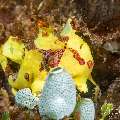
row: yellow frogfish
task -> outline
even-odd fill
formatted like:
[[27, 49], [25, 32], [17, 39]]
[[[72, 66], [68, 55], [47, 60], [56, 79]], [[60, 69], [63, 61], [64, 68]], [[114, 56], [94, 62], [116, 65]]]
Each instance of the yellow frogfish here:
[[91, 51], [87, 43], [80, 37], [76, 34], [76, 30], [73, 29], [71, 23], [72, 20], [70, 19], [69, 18], [62, 32], [60, 33], [59, 37], [56, 37], [53, 31], [48, 28], [40, 28], [40, 30], [38, 36], [35, 40], [34, 42], [36, 46], [40, 50], [44, 51], [45, 58], [47, 62], [46, 62], [50, 68], [50, 70], [54, 68], [55, 67], [62, 67], [66, 69], [72, 76], [75, 81], [77, 88], [82, 92], [87, 92], [88, 90], [86, 82], [89, 79], [93, 84], [97, 86], [95, 82], [93, 80], [91, 74], [94, 65], [94, 61], [92, 56]]
[[[20, 64], [20, 68], [17, 74], [17, 76], [15, 80], [14, 80], [12, 75], [10, 75], [8, 80], [14, 94], [20, 89], [25, 88], [29, 88], [31, 89], [33, 94], [38, 96], [39, 92], [41, 92], [45, 82], [45, 78], [46, 78], [49, 71], [56, 67], [61, 67], [65, 69], [72, 77], [75, 82], [77, 87], [80, 91], [85, 93], [89, 90], [87, 86], [86, 81], [89, 80], [95, 85], [98, 87], [92, 78], [91, 73], [94, 65], [94, 61], [92, 56], [91, 51], [88, 45], [81, 37], [76, 34], [76, 30], [73, 29], [71, 23], [72, 19], [68, 19], [68, 20], [62, 32], [58, 35], [54, 34], [54, 30], [50, 27], [49, 28], [43, 27], [39, 28], [39, 32], [38, 35], [34, 41], [34, 43], [36, 47], [36, 49], [32, 50], [25, 50], [23, 55], [23, 49], [25, 49], [23, 45], [19, 46], [19, 49], [13, 47], [12, 50], [12, 54], [10, 49], [10, 54], [9, 55], [7, 51], [11, 48], [7, 48], [7, 44], [5, 47], [3, 44], [3, 51], [4, 55], [12, 60], [13, 60], [19, 64]], [[13, 42], [10, 43], [13, 44]]]

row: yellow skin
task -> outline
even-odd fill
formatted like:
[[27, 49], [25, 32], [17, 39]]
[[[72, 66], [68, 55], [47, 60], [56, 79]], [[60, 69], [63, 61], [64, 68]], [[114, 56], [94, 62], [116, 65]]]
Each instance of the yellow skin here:
[[10, 36], [7, 41], [6, 41], [2, 47], [2, 54], [6, 57], [14, 61], [15, 62], [20, 64], [23, 58], [24, 53], [24, 49], [25, 47], [23, 43], [19, 42], [18, 43], [17, 37]]
[[[53, 49], [51, 50], [62, 49], [64, 47], [64, 43], [58, 40], [58, 38], [54, 35], [52, 30], [50, 29], [52, 28], [42, 28], [44, 29], [40, 29], [39, 32], [38, 36], [34, 42], [37, 48], [44, 49], [42, 50], [46, 50]], [[43, 35], [45, 34], [46, 31], [47, 33], [47, 35]]]
[[22, 61], [25, 50], [25, 47], [23, 43], [19, 42], [18, 42], [17, 38], [18, 39], [17, 37], [10, 36], [6, 42], [2, 45], [0, 47], [0, 63], [4, 71], [5, 71], [7, 64], [8, 63], [7, 58], [8, 58], [15, 62], [19, 64], [21, 64], [21, 60]]
[[8, 62], [6, 57], [2, 54], [2, 49], [0, 47], [0, 65], [1, 65], [3, 70], [5, 71], [7, 65], [7, 61]]
[[[79, 37], [79, 36], [75, 34], [75, 30], [71, 29], [69, 29], [71, 30], [67, 33], [63, 31], [61, 34], [63, 36], [68, 36], [69, 38], [68, 42], [67, 43], [67, 48], [64, 53], [59, 64], [59, 66], [63, 66], [73, 77], [73, 80], [74, 78], [76, 84], [80, 91], [87, 92], [87, 87], [86, 82], [89, 77], [90, 76], [92, 71], [92, 66], [90, 69], [87, 64], [88, 61], [92, 61], [93, 64], [93, 57], [92, 57], [90, 49], [86, 42], [82, 41], [84, 40]], [[79, 53], [80, 57], [84, 59], [85, 63], [84, 65], [80, 65], [78, 61], [73, 57], [73, 53], [68, 49], [71, 48], [75, 50]], [[70, 22], [69, 20], [68, 25], [70, 27], [71, 27]], [[80, 47], [81, 46], [83, 47]]]
[[[37, 95], [42, 89], [44, 84], [44, 80], [47, 73], [47, 72], [42, 70], [41, 73], [39, 70], [41, 66], [41, 63], [43, 59], [43, 57], [42, 53], [38, 52], [37, 50], [33, 50], [27, 51], [23, 43], [17, 41], [17, 37], [10, 36], [6, 42], [0, 48], [0, 63], [4, 71], [7, 65], [7, 58], [8, 58], [17, 63], [20, 64], [20, 69], [17, 76], [16, 80], [13, 80], [12, 74], [11, 76], [10, 74], [8, 81], [12, 88], [12, 93], [13, 91], [14, 95], [16, 94], [17, 90], [24, 88], [31, 88], [32, 91], [34, 95]], [[29, 79], [25, 79], [25, 75], [26, 73], [29, 74]], [[24, 55], [24, 53], [25, 54], [25, 58]], [[24, 60], [23, 58], [24, 57]]]
[[[47, 71], [44, 70], [40, 71], [39, 70], [41, 66], [41, 62], [43, 61], [43, 57], [42, 53], [38, 52], [37, 50], [33, 50], [27, 51], [25, 48], [23, 43], [17, 41], [17, 37], [10, 36], [6, 42], [0, 48], [0, 63], [4, 71], [7, 65], [7, 58], [8, 58], [17, 63], [20, 64], [20, 69], [17, 76], [16, 80], [13, 79], [12, 75], [9, 76], [8, 81], [11, 87], [12, 87], [12, 91], [14, 95], [16, 94], [17, 90], [24, 88], [31, 88], [32, 91], [34, 95], [37, 95], [42, 89], [44, 84], [44, 80], [46, 76], [47, 72]], [[25, 74], [29, 75], [29, 79], [27, 79], [25, 78]], [[25, 53], [25, 58], [24, 56]]]
[[[17, 79], [14, 81], [12, 78], [12, 76], [9, 76], [9, 80], [8, 80], [10, 85], [12, 86], [14, 94], [16, 94], [14, 93], [18, 90], [17, 89], [27, 88], [31, 88], [33, 93], [34, 94], [36, 95], [41, 90], [43, 86], [44, 82], [43, 80], [46, 79], [43, 77], [45, 77], [47, 73], [46, 71], [42, 71], [40, 72], [39, 70], [41, 66], [40, 66], [43, 59], [43, 57], [41, 53], [36, 50], [29, 50], [31, 51], [27, 51], [20, 67], [20, 69], [18, 73]], [[25, 78], [26, 73], [27, 75]]]
[[[92, 81], [91, 82], [97, 86], [95, 82], [93, 80], [91, 74], [93, 67], [93, 66], [90, 68], [88, 67], [87, 62], [90, 61], [93, 63], [94, 62], [91, 53], [90, 49], [86, 42], [81, 38], [77, 35], [75, 34], [75, 30], [73, 30], [71, 24], [70, 25], [71, 19], [69, 19], [64, 29], [61, 33], [61, 36], [68, 36], [69, 38], [66, 48], [60, 61], [58, 66], [63, 67], [70, 73], [75, 81], [75, 82], [77, 86], [80, 91], [87, 92], [88, 90], [86, 83], [86, 82], [88, 79]], [[41, 31], [38, 36], [36, 40], [35, 41], [36, 46], [40, 49], [47, 50], [49, 49], [54, 50], [58, 50], [62, 48], [63, 50], [63, 47], [61, 43], [57, 44], [59, 43], [55, 42], [56, 41], [56, 37], [49, 32], [48, 33], [49, 35], [44, 37], [44, 36], [40, 35], [43, 33]], [[73, 57], [73, 53], [68, 49], [71, 48], [75, 50], [79, 53], [80, 57], [84, 59], [85, 63], [84, 65], [80, 65], [78, 61]], [[80, 47], [81, 46], [83, 47]]]
[[[91, 74], [93, 66], [91, 67], [88, 66], [88, 61], [94, 62], [91, 53], [90, 49], [86, 42], [81, 38], [77, 35], [75, 34], [75, 30], [72, 29], [71, 24], [70, 25], [71, 20], [69, 19], [64, 29], [61, 33], [61, 36], [68, 36], [69, 39], [67, 43], [66, 48], [62, 56], [58, 65], [59, 66], [65, 68], [72, 76], [75, 81], [76, 85], [81, 92], [87, 92], [88, 90], [86, 83], [87, 80], [89, 79], [93, 84], [97, 86], [97, 90], [99, 88], [93, 80]], [[42, 53], [41, 53], [36, 50], [30, 50], [25, 53], [25, 56], [21, 63], [20, 69], [18, 73], [17, 79], [14, 81], [12, 80], [12, 76], [9, 77], [9, 84], [11, 85], [13, 93], [15, 94], [18, 89], [21, 89], [27, 87], [32, 89], [32, 93], [35, 95], [38, 95], [41, 91], [43, 87], [45, 80], [46, 77], [48, 72], [45, 70], [40, 71], [41, 64], [43, 61], [43, 57]], [[40, 29], [38, 36], [34, 41], [37, 48], [44, 50], [55, 50], [64, 49], [65, 45], [65, 43], [60, 41], [53, 33], [54, 32], [50, 30], [47, 28], [43, 28], [45, 29]], [[78, 60], [74, 57], [74, 55], [71, 51], [71, 49], [75, 50], [85, 62], [84, 64], [79, 64]], [[24, 76], [25, 76], [25, 72], [29, 74], [29, 80], [26, 80]], [[47, 32], [47, 34], [43, 36], [43, 32]]]

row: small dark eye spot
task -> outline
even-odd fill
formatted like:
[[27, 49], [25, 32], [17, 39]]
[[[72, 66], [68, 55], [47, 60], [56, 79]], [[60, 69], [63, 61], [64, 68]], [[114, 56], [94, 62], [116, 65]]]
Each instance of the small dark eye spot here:
[[24, 77], [28, 82], [29, 80], [29, 74], [27, 73], [25, 73]]

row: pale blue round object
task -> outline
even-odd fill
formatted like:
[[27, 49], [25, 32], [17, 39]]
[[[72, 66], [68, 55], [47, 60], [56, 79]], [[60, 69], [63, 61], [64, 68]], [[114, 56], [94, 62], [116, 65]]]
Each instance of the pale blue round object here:
[[58, 120], [64, 118], [65, 116], [69, 116], [73, 111], [75, 107], [76, 103], [76, 88], [73, 80], [70, 74], [69, 74], [63, 69], [59, 67], [54, 69], [49, 73], [49, 74], [46, 80], [46, 82], [44, 86], [43, 91], [40, 97], [39, 104], [39, 111], [41, 116], [46, 116], [50, 118], [50, 119], [54, 119]]
[[29, 109], [33, 109], [37, 104], [38, 106], [38, 101], [39, 99], [37, 97], [33, 96], [30, 89], [29, 88], [25, 88], [20, 90], [16, 93], [15, 100], [16, 104], [23, 107], [27, 107]]
[[95, 118], [95, 108], [94, 104], [92, 100], [88, 98], [84, 98], [80, 101], [79, 108], [80, 109], [78, 109], [80, 113], [80, 120], [94, 120]]

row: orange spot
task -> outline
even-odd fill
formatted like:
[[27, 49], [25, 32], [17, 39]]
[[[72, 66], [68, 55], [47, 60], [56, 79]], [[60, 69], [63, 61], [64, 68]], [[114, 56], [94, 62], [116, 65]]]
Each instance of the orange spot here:
[[85, 64], [85, 60], [82, 58], [81, 57], [78, 52], [78, 51], [71, 48], [70, 47], [70, 51], [73, 53], [73, 57], [78, 61], [80, 65], [84, 65]]
[[59, 39], [61, 42], [68, 42], [69, 38], [68, 36], [60, 36]]
[[92, 60], [89, 60], [87, 63], [89, 69], [93, 68], [94, 64]]
[[37, 22], [37, 26], [40, 27], [47, 27], [48, 26], [47, 23], [42, 20], [38, 20]]
[[42, 32], [42, 36], [45, 37], [43, 36], [48, 36], [48, 32]]

